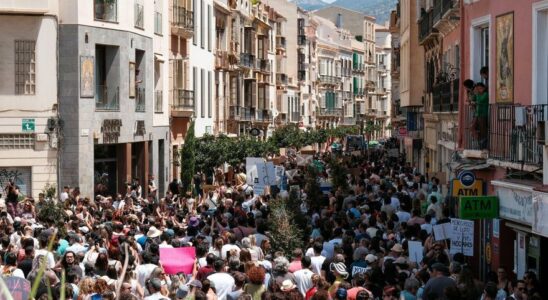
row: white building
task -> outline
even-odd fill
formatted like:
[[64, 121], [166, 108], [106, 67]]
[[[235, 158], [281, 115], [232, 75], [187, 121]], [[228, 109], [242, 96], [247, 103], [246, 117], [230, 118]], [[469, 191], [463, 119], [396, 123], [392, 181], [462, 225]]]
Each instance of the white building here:
[[56, 42], [58, 38], [57, 23], [58, 8], [56, 0], [19, 1], [0, 0], [0, 87], [0, 186], [4, 195], [4, 189], [9, 180], [14, 179], [22, 194], [37, 197], [47, 184], [57, 187], [57, 169], [58, 145], [62, 137], [60, 133], [57, 80], [57, 46]]
[[388, 28], [377, 24], [375, 29], [376, 33], [375, 37], [376, 43], [376, 55], [377, 77], [377, 121], [381, 129], [379, 137], [387, 137], [391, 135], [391, 128], [387, 125], [391, 124], [390, 116], [392, 101], [392, 97], [391, 90], [392, 86], [391, 77], [392, 49], [392, 38]]

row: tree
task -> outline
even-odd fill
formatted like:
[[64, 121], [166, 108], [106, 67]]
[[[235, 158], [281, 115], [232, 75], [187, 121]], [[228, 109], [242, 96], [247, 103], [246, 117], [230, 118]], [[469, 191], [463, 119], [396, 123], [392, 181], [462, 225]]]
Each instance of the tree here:
[[192, 121], [185, 137], [185, 142], [181, 151], [181, 180], [182, 184], [183, 192], [191, 191], [192, 187], [192, 183], [193, 177], [195, 173], [195, 157], [196, 139], [194, 133], [194, 121]]
[[64, 236], [66, 231], [65, 224], [68, 220], [68, 216], [66, 213], [62, 203], [60, 202], [56, 203], [51, 200], [45, 202], [41, 208], [37, 212], [37, 220], [49, 226], [53, 225], [58, 228], [61, 232], [61, 236]]
[[286, 255], [291, 255], [292, 251], [297, 248], [302, 247], [303, 243], [303, 231], [294, 221], [295, 215], [294, 211], [289, 208], [287, 203], [283, 199], [279, 198], [270, 202], [270, 211], [268, 221], [270, 232], [269, 230], [273, 250], [277, 251], [281, 251]]

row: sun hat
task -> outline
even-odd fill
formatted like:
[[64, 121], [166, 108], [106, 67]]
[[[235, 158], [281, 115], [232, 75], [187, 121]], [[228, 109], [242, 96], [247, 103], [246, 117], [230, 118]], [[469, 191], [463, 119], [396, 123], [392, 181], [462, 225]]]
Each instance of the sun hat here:
[[280, 289], [284, 292], [288, 291], [293, 290], [296, 286], [291, 279], [287, 279], [283, 281], [281, 286]]
[[396, 243], [391, 249], [391, 251], [396, 252], [402, 252], [404, 251], [402, 245], [398, 243]]
[[372, 263], [377, 261], [378, 259], [378, 257], [372, 254], [368, 254], [365, 259], [368, 263]]
[[154, 226], [151, 226], [148, 231], [147, 233], [147, 237], [150, 238], [154, 238], [158, 237], [163, 233]]

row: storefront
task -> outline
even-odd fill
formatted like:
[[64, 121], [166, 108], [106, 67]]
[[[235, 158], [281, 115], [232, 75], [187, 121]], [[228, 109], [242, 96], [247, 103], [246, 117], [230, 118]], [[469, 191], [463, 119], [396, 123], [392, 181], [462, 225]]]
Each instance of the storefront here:
[[[490, 182], [499, 198], [499, 219], [495, 219], [487, 225], [492, 248], [492, 269], [502, 266], [515, 273], [520, 280], [526, 271], [534, 271], [541, 278], [547, 276], [546, 266], [548, 259], [541, 257], [542, 249], [548, 249], [548, 241], [542, 234], [548, 235], [544, 214], [538, 217], [538, 207], [545, 207], [544, 203], [548, 203], [548, 196], [546, 200], [537, 192], [535, 196], [537, 209], [533, 203], [534, 190], [539, 184], [534, 182], [502, 180], [494, 180]], [[545, 209], [548, 214], [548, 204]], [[535, 223], [536, 215], [539, 221]]]

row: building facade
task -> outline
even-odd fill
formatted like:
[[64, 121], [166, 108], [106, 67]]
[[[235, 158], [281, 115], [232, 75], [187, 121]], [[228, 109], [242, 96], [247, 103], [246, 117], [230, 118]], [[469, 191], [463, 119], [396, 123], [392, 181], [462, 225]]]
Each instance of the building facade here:
[[[59, 112], [63, 122], [63, 140], [60, 145], [59, 176], [60, 185], [79, 186], [82, 195], [106, 194], [125, 190], [127, 184], [137, 180], [146, 188], [150, 175], [155, 175], [160, 194], [164, 192], [168, 179], [165, 173], [169, 160], [169, 129], [164, 114], [170, 114], [163, 97], [155, 98], [160, 87], [167, 86], [164, 77], [167, 73], [166, 65], [160, 62], [167, 56], [165, 39], [155, 37], [162, 34], [155, 25], [160, 15], [168, 15], [167, 3], [156, 4], [148, 1], [89, 1], [61, 1], [59, 8], [59, 56], [64, 58], [59, 63], [59, 72], [65, 76], [59, 76]], [[162, 45], [154, 47], [155, 38]], [[162, 183], [157, 182], [161, 171]], [[154, 106], [161, 101], [161, 108]]]
[[2, 34], [0, 69], [0, 108], [0, 182], [2, 193], [11, 179], [19, 186], [20, 193], [26, 196], [35, 197], [49, 185], [58, 190], [57, 175], [59, 144], [63, 137], [62, 126], [66, 127], [59, 117], [57, 78], [57, 44], [58, 8], [57, 1], [0, 1], [0, 26]]

